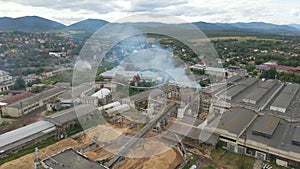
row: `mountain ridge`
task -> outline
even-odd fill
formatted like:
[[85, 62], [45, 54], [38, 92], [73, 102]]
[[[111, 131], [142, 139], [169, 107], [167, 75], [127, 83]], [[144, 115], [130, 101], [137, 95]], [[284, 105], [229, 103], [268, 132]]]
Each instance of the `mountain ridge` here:
[[[67, 26], [61, 23], [37, 16], [25, 16], [17, 18], [3, 17], [0, 18], [0, 30], [5, 31], [12, 31], [35, 32], [63, 31], [83, 31], [92, 33], [96, 31], [100, 28], [110, 22], [104, 20], [98, 19], [89, 19], [83, 20]], [[221, 23], [212, 23], [200, 21], [192, 23], [201, 30], [229, 31], [257, 32], [258, 33], [283, 34], [295, 34], [300, 35], [300, 24], [280, 25], [270, 23], [260, 22], [251, 22]], [[139, 25], [144, 25], [156, 27], [167, 25], [166, 23], [152, 22], [137, 22], [130, 24]], [[180, 24], [174, 24], [177, 25], [189, 25], [185, 23]], [[116, 23], [119, 24], [125, 24], [123, 23]]]

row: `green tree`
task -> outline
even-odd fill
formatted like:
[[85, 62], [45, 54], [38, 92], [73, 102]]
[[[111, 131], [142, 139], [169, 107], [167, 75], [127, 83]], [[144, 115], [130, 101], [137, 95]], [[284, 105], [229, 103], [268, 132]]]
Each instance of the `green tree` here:
[[25, 81], [21, 78], [17, 78], [17, 79], [14, 84], [13, 87], [14, 90], [19, 90], [26, 89], [26, 85]]
[[269, 68], [271, 69], [262, 72], [261, 77], [262, 78], [271, 79], [275, 79], [276, 77], [277, 72], [276, 68]]

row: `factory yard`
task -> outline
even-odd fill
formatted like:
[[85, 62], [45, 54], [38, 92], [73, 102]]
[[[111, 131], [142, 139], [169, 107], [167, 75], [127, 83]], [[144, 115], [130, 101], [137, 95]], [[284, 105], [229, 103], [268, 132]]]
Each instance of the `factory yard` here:
[[[41, 159], [42, 159], [57, 153], [70, 147], [74, 147], [78, 146], [78, 142], [72, 139], [68, 138], [69, 139], [65, 139], [58, 142], [45, 148], [41, 149], [39, 154]], [[28, 154], [15, 160], [5, 163], [4, 164], [0, 166], [0, 169], [25, 169], [34, 168], [34, 164], [35, 154], [33, 153], [29, 153], [31, 154]]]
[[[67, 138], [40, 150], [40, 159], [44, 159], [69, 148], [82, 153], [91, 160], [96, 161], [100, 161], [108, 159], [113, 155], [113, 152], [119, 151], [120, 145], [113, 144], [113, 140], [117, 139], [124, 134], [129, 135], [134, 135], [138, 130], [138, 128], [131, 129], [114, 125], [107, 124], [105, 125], [98, 125], [77, 135], [72, 138]], [[125, 169], [138, 168], [144, 169], [157, 168], [172, 169], [177, 167], [183, 163], [184, 159], [176, 148], [171, 148], [161, 142], [157, 141], [154, 139], [147, 139], [144, 144], [138, 144], [135, 148], [131, 149], [127, 155], [129, 156], [115, 166], [115, 168]], [[240, 168], [244, 159], [245, 168], [252, 169], [256, 160], [251, 157], [245, 157], [245, 159], [241, 156], [227, 151], [223, 149], [216, 149], [212, 146], [205, 145], [197, 146], [193, 142], [186, 140], [184, 142], [186, 150], [189, 154], [190, 160], [194, 164], [199, 168], [203, 168], [207, 167], [213, 168], [232, 169], [236, 169]], [[26, 169], [34, 167], [35, 154], [33, 152], [15, 160], [5, 163], [0, 166], [0, 169]], [[155, 136], [155, 132], [152, 131], [147, 134], [151, 137]], [[138, 154], [143, 158], [128, 158], [131, 156], [135, 156]], [[280, 167], [270, 164], [275, 169], [282, 169], [285, 167]], [[99, 144], [95, 146], [94, 141], [95, 141]]]
[[3, 121], [5, 121], [9, 122], [9, 124], [4, 126], [0, 127], [0, 134], [2, 134], [6, 132], [14, 130], [24, 126], [38, 121], [43, 119], [44, 115], [43, 113], [46, 109], [46, 107], [44, 106], [40, 108], [35, 110], [30, 113], [26, 114], [22, 117], [17, 119], [6, 118], [2, 118]]
[[[106, 150], [118, 150], [119, 146], [112, 144], [107, 147], [103, 147], [104, 145], [99, 145], [95, 147], [88, 149], [89, 146], [93, 145], [92, 137], [93, 139], [95, 135], [101, 143], [106, 143], [118, 138], [118, 137], [124, 133], [134, 133], [134, 131], [130, 131], [125, 128], [114, 127], [107, 125], [99, 125], [95, 127], [88, 130], [83, 134], [82, 133], [75, 138], [67, 138], [40, 150], [39, 149], [39, 153], [40, 159], [44, 159], [57, 153], [67, 149], [72, 148], [77, 151], [85, 149], [87, 150], [83, 154], [92, 160], [97, 161], [101, 161], [107, 159], [113, 155], [112, 153]], [[159, 154], [145, 158], [127, 158], [117, 167], [127, 169], [132, 168], [142, 168], [146, 169], [155, 167], [156, 168], [174, 168], [182, 163], [184, 160], [180, 154], [176, 149], [167, 147], [167, 146], [157, 141], [151, 139], [141, 146], [139, 145], [135, 148], [130, 151], [129, 154], [138, 152], [142, 155], [146, 155], [147, 153], [151, 153], [156, 154], [157, 152], [152, 151], [157, 151], [164, 150], [164, 153]], [[35, 153], [31, 153], [26, 155], [12, 161], [5, 163], [0, 166], [0, 169], [23, 169], [34, 168]], [[111, 132], [112, 128], [115, 132]], [[155, 150], [152, 148], [155, 147]]]

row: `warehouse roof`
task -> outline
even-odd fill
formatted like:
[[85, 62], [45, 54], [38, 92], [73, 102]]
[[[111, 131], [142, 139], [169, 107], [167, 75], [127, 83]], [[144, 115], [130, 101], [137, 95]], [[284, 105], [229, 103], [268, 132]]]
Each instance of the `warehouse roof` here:
[[[231, 133], [233, 133], [237, 135], [240, 135], [243, 130], [249, 125], [252, 120], [256, 118], [256, 113], [253, 111], [243, 108], [232, 108], [225, 112], [224, 112], [220, 119], [218, 127], [220, 129], [226, 130]], [[209, 123], [211, 124], [215, 123], [213, 122]]]
[[257, 82], [258, 80], [258, 78], [245, 78], [247, 79], [238, 82], [239, 85], [242, 85], [249, 86]]
[[242, 77], [240, 76], [232, 76], [227, 79], [226, 80], [227, 83], [233, 83], [238, 81], [242, 79]]
[[270, 116], [261, 116], [256, 119], [253, 125], [255, 126], [252, 129], [252, 133], [258, 135], [265, 136], [271, 138], [276, 129], [280, 122], [278, 118]]
[[59, 94], [58, 98], [63, 99], [72, 99], [79, 98], [83, 92], [85, 95], [87, 91], [88, 92], [91, 88], [92, 90], [92, 86], [89, 84], [85, 83], [83, 84], [82, 84], [78, 86], [74, 87], [71, 89], [66, 91], [60, 95]]
[[15, 142], [25, 139], [25, 138], [33, 135], [38, 133], [49, 129], [55, 126], [51, 123], [47, 121], [39, 121], [37, 122], [36, 122], [18, 129], [0, 135], [0, 148]]
[[280, 94], [275, 100], [272, 104], [271, 106], [276, 107], [284, 108], [287, 109], [289, 105], [290, 105], [294, 97], [298, 90], [298, 87], [300, 86], [293, 84], [286, 84], [288, 85], [284, 88]]
[[264, 88], [268, 89], [272, 88], [276, 83], [277, 85], [277, 81], [276, 80], [272, 80], [270, 79], [259, 83], [258, 87], [260, 88]]
[[294, 133], [292, 140], [294, 144], [300, 145], [300, 126], [297, 126]]
[[46, 117], [45, 120], [49, 121], [57, 125], [62, 125], [65, 123], [75, 120], [79, 117], [81, 117], [87, 115], [91, 113], [99, 111], [98, 110], [98, 109], [92, 106], [88, 105], [79, 105], [74, 107], [58, 112], [53, 114]]
[[[293, 140], [294, 136], [296, 136], [299, 134], [295, 131], [297, 130], [297, 126], [300, 126], [300, 123], [290, 123], [284, 120], [277, 118], [279, 122], [279, 123], [273, 134], [272, 138], [262, 136], [253, 134], [252, 131], [255, 125], [261, 118], [263, 119], [272, 118], [276, 118], [270, 115], [263, 115], [265, 116], [260, 116], [256, 119], [255, 120], [246, 131], [247, 138], [247, 142], [251, 141], [255, 141], [257, 145], [255, 146], [262, 146], [261, 148], [268, 148], [263, 146], [268, 146], [279, 149], [285, 151], [289, 151], [293, 152], [300, 153], [300, 151], [299, 146], [293, 144], [292, 140]], [[246, 136], [242, 135], [241, 137], [242, 139]], [[258, 145], [261, 144], [263, 145]]]
[[222, 98], [233, 97], [237, 95], [241, 92], [246, 89], [247, 86], [241, 85], [237, 85], [235, 86], [234, 86], [223, 92], [221, 95]]
[[68, 149], [64, 151], [54, 155], [49, 158], [44, 159], [42, 162], [47, 166], [54, 169], [86, 169], [90, 168], [101, 169], [105, 169], [107, 168], [103, 166], [98, 164], [98, 163], [89, 159], [85, 156], [81, 154], [80, 154], [72, 149]]
[[22, 106], [24, 107], [40, 102], [38, 101], [43, 101], [45, 99], [49, 97], [60, 93], [66, 90], [64, 88], [56, 87], [55, 87], [50, 89], [37, 94], [22, 100], [20, 100], [9, 105], [7, 106], [20, 109], [21, 107], [21, 103], [22, 101]]
[[185, 136], [192, 139], [197, 140], [203, 143], [208, 143], [214, 145], [218, 142], [218, 135], [214, 134], [215, 133], [208, 132], [199, 128], [195, 126], [191, 126], [190, 124], [187, 124], [179, 122], [173, 122], [171, 126], [167, 129], [167, 131], [178, 134], [178, 135]]
[[97, 92], [92, 95], [93, 97], [97, 97], [99, 99], [103, 99], [111, 93], [111, 91], [110, 90], [106, 88], [103, 88], [101, 89]]
[[256, 90], [253, 90], [255, 91], [249, 93], [243, 100], [245, 102], [250, 102], [250, 103], [254, 101], [255, 102], [257, 102], [267, 93], [268, 89], [262, 88], [256, 88]]
[[11, 104], [18, 101], [29, 97], [34, 95], [33, 93], [29, 92], [22, 92], [22, 93], [11, 96], [3, 100], [1, 100], [1, 102], [9, 104]]

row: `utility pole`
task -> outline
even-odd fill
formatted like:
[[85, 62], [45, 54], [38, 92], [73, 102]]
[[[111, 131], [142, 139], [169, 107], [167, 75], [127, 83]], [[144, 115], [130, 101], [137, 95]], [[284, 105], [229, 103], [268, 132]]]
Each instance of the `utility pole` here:
[[41, 167], [39, 155], [39, 151], [37, 147], [35, 149], [35, 156], [34, 165], [34, 169], [41, 169]]
[[22, 125], [25, 126], [24, 115], [23, 104], [21, 100], [20, 102], [21, 115], [22, 121]]

